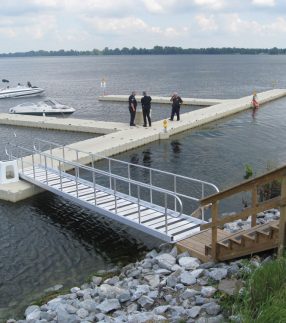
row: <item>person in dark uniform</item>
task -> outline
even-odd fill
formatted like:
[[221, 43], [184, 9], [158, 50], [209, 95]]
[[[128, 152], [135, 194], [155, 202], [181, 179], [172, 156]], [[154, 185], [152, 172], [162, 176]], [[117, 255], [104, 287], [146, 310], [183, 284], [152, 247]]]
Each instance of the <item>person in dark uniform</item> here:
[[151, 127], [151, 119], [150, 115], [151, 103], [152, 98], [149, 96], [147, 94], [144, 90], [143, 93], [143, 97], [141, 99], [142, 109], [143, 113], [144, 125], [142, 126], [147, 127], [147, 120], [148, 118], [149, 127]]
[[135, 96], [136, 94], [134, 90], [131, 95], [129, 97], [129, 104], [130, 120], [130, 126], [135, 126], [134, 122], [136, 113], [137, 102]]
[[172, 96], [170, 100], [172, 103], [172, 107], [171, 116], [169, 120], [173, 121], [174, 116], [176, 113], [177, 119], [178, 122], [180, 119], [180, 106], [183, 102], [180, 96], [177, 95], [179, 94], [175, 92]]

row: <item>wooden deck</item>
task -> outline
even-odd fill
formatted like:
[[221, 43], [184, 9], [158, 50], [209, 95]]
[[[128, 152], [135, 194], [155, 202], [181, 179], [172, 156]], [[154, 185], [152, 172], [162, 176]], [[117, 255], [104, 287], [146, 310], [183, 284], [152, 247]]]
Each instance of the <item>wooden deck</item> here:
[[[197, 257], [199, 259], [204, 262], [211, 260], [211, 256], [206, 254], [206, 246], [210, 246], [212, 239], [211, 233], [211, 229], [207, 229], [200, 232], [186, 239], [182, 240], [176, 244], [179, 251], [182, 252], [187, 251], [189, 252], [191, 256]], [[224, 239], [231, 235], [231, 234], [223, 230], [218, 229], [218, 239]]]

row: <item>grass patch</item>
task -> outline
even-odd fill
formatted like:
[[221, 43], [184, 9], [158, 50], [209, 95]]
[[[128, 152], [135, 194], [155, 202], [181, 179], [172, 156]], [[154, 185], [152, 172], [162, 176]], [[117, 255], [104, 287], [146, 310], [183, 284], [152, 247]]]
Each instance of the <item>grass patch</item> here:
[[264, 323], [273, 322], [277, 323], [282, 322], [286, 322], [286, 258], [280, 258], [280, 259], [269, 262], [254, 270], [247, 279], [245, 287], [240, 295], [236, 295], [236, 299], [233, 305], [233, 314], [240, 317], [242, 322], [257, 323]]
[[34, 305], [41, 306], [45, 304], [51, 300], [61, 295], [69, 294], [70, 292], [70, 290], [68, 289], [60, 289], [62, 290], [50, 292], [36, 300], [37, 301], [32, 302], [31, 306], [32, 305]]

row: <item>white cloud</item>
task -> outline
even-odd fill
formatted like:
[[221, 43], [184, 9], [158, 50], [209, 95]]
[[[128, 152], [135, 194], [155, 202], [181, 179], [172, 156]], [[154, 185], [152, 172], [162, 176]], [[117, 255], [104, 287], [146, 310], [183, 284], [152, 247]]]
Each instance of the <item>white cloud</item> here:
[[275, 0], [252, 0], [252, 3], [255, 5], [262, 6], [266, 6], [271, 7], [275, 6], [276, 2]]
[[226, 4], [224, 0], [194, 0], [194, 3], [199, 6], [203, 6], [208, 7], [212, 9], [220, 9], [224, 7], [225, 7]]
[[206, 31], [213, 31], [218, 29], [218, 26], [214, 19], [214, 16], [212, 15], [208, 17], [204, 15], [197, 15], [195, 18], [195, 19], [197, 23], [201, 29], [201, 30]]

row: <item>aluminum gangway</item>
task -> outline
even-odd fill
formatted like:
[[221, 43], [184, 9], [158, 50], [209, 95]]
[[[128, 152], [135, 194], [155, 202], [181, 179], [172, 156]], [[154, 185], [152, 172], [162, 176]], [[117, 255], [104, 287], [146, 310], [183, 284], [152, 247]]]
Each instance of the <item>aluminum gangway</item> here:
[[[53, 193], [63, 197], [81, 206], [151, 235], [166, 242], [176, 242], [191, 236], [200, 231], [200, 225], [205, 223], [204, 212], [202, 208], [202, 219], [183, 213], [183, 200], [189, 202], [197, 202], [204, 197], [206, 191], [218, 192], [218, 188], [210, 183], [160, 170], [94, 154], [75, 149], [55, 143], [35, 138], [33, 148], [29, 148], [16, 144], [10, 143], [6, 145], [6, 153], [10, 160], [17, 159], [20, 178]], [[185, 183], [181, 185], [199, 185], [201, 189], [198, 197], [187, 195], [183, 186], [180, 192], [180, 180]], [[156, 182], [156, 175], [165, 178], [164, 185], [172, 183], [173, 189], [164, 187]], [[133, 179], [133, 173], [143, 172], [144, 180]], [[98, 168], [99, 163], [107, 165], [107, 169]], [[85, 160], [83, 165], [80, 161]]]

